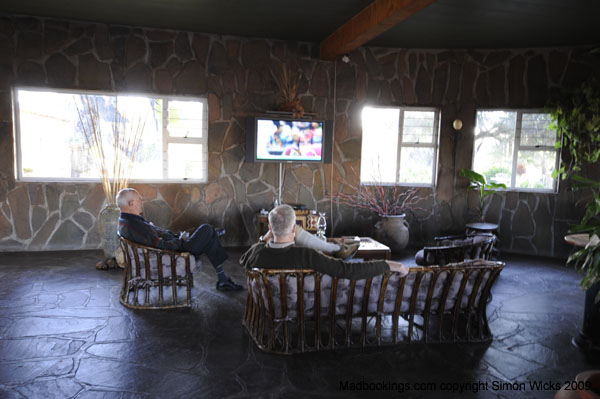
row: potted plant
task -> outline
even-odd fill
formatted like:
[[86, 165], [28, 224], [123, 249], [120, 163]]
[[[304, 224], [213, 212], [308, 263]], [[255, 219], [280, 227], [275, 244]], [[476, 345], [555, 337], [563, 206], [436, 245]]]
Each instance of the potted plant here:
[[567, 259], [567, 264], [577, 267], [583, 275], [581, 285], [586, 291], [586, 297], [583, 328], [579, 337], [575, 339], [582, 347], [600, 346], [600, 196], [600, 182], [585, 176], [589, 166], [597, 164], [600, 158], [600, 84], [596, 78], [591, 78], [573, 90], [566, 91], [551, 107], [551, 116], [554, 122], [550, 128], [557, 129], [559, 137], [556, 147], [564, 150], [560, 168], [554, 173], [554, 177], [571, 180], [573, 189], [579, 190], [583, 189], [590, 190], [592, 194], [580, 223], [570, 228], [569, 233], [587, 234], [589, 241], [585, 246], [574, 253]]
[[374, 227], [374, 233], [375, 239], [389, 246], [392, 252], [399, 252], [405, 249], [409, 241], [409, 224], [406, 218], [406, 213], [424, 209], [417, 205], [427, 197], [419, 196], [417, 188], [400, 189], [400, 187], [387, 185], [380, 183], [365, 185], [355, 185], [342, 178], [342, 183], [350, 188], [351, 194], [341, 192], [330, 196], [333, 202], [355, 208], [367, 210], [375, 213], [379, 216], [379, 220]]
[[479, 197], [478, 217], [478, 221], [484, 222], [483, 214], [484, 206], [484, 202], [486, 197], [492, 194], [498, 189], [507, 189], [506, 185], [502, 183], [488, 182], [484, 176], [472, 170], [463, 168], [461, 171], [460, 176], [468, 179], [470, 183], [469, 188], [477, 190]]

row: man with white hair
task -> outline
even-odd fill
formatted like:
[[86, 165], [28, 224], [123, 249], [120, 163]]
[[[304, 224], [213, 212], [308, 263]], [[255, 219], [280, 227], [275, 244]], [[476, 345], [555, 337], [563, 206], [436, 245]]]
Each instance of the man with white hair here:
[[326, 255], [312, 248], [296, 246], [294, 241], [296, 218], [293, 208], [288, 205], [280, 205], [269, 212], [269, 229], [273, 236], [273, 240], [267, 243], [261, 242], [253, 245], [240, 259], [240, 264], [246, 268], [287, 269], [311, 269], [330, 276], [355, 280], [370, 278], [390, 270], [399, 272], [403, 275], [408, 274], [408, 268], [401, 263], [392, 261], [349, 262]]
[[118, 231], [121, 236], [131, 241], [144, 245], [167, 250], [189, 252], [195, 256], [206, 254], [215, 269], [218, 281], [215, 288], [222, 291], [232, 291], [244, 289], [226, 275], [222, 265], [228, 256], [218, 240], [219, 235], [215, 228], [208, 224], [200, 225], [190, 236], [187, 232], [183, 232], [178, 235], [154, 225], [142, 217], [143, 208], [141, 196], [135, 189], [126, 188], [118, 192], [116, 198], [117, 204], [121, 210]]

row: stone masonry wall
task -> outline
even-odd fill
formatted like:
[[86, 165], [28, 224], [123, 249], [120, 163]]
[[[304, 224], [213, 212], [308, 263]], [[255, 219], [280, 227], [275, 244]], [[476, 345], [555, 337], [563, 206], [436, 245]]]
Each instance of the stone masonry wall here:
[[[411, 217], [411, 244], [417, 247], [438, 234], [462, 231], [477, 200], [456, 173], [471, 163], [476, 108], [542, 108], [553, 90], [578, 83], [598, 67], [597, 59], [586, 55], [586, 49], [574, 48], [461, 51], [388, 49], [363, 47], [350, 54], [350, 63], [320, 61], [314, 44], [129, 27], [6, 15], [0, 17], [0, 250], [44, 250], [98, 248], [97, 216], [105, 201], [99, 184], [63, 183], [25, 183], [15, 181], [13, 146], [12, 86], [20, 86], [206, 96], [209, 104], [209, 175], [207, 184], [132, 184], [143, 195], [145, 215], [157, 224], [180, 230], [205, 222], [227, 227], [226, 246], [250, 245], [255, 237], [255, 211], [270, 207], [277, 187], [278, 165], [245, 163], [245, 117], [276, 109], [278, 90], [273, 74], [282, 61], [296, 65], [303, 73], [299, 92], [304, 109], [320, 118], [335, 119], [333, 165], [296, 164], [286, 166], [283, 199], [328, 212], [330, 218], [330, 234], [369, 234], [377, 216], [332, 204], [326, 194], [349, 189], [340, 183], [341, 178], [357, 184], [361, 143], [360, 111], [365, 104], [434, 106], [442, 108], [438, 183], [435, 189], [421, 189], [422, 194], [430, 195], [422, 204], [426, 210]], [[569, 249], [561, 241], [568, 224], [578, 219], [574, 195], [563, 186], [558, 194], [504, 193], [493, 196], [486, 209], [487, 220], [499, 222], [502, 250], [563, 257]], [[464, 128], [457, 134], [450, 127], [455, 118], [463, 119]]]

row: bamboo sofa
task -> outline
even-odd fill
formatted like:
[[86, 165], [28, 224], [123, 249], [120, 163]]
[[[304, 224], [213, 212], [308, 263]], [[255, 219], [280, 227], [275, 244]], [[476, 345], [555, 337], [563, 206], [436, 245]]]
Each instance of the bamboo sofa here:
[[119, 299], [121, 304], [129, 308], [138, 309], [157, 309], [190, 308], [192, 303], [193, 272], [197, 271], [201, 268], [202, 262], [189, 253], [164, 250], [139, 244], [120, 237], [120, 243], [124, 253], [125, 263], [122, 287]]
[[491, 288], [505, 265], [500, 262], [474, 260], [438, 267], [411, 267], [408, 275], [402, 277], [395, 271], [364, 280], [351, 280], [335, 278], [310, 270], [256, 269], [246, 270], [248, 293], [243, 323], [247, 332], [262, 351], [280, 354], [290, 354], [340, 348], [375, 346], [420, 342], [484, 342], [493, 339], [487, 320], [486, 308]]

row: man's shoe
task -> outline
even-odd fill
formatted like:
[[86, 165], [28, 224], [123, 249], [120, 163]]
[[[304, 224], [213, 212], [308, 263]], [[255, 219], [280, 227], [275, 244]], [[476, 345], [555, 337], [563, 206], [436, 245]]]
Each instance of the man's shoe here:
[[222, 228], [215, 228], [215, 232], [217, 236], [217, 237], [221, 237], [222, 236], [226, 233], [226, 229], [221, 227]]
[[216, 289], [220, 291], [237, 291], [242, 290], [245, 288], [241, 285], [235, 282], [230, 278], [228, 278], [227, 281], [223, 282], [217, 282], [216, 285]]
[[351, 258], [355, 255], [359, 248], [360, 244], [360, 243], [356, 242], [358, 243], [345, 244], [341, 244], [340, 246], [340, 250], [337, 251], [331, 254], [335, 257], [346, 260]]

